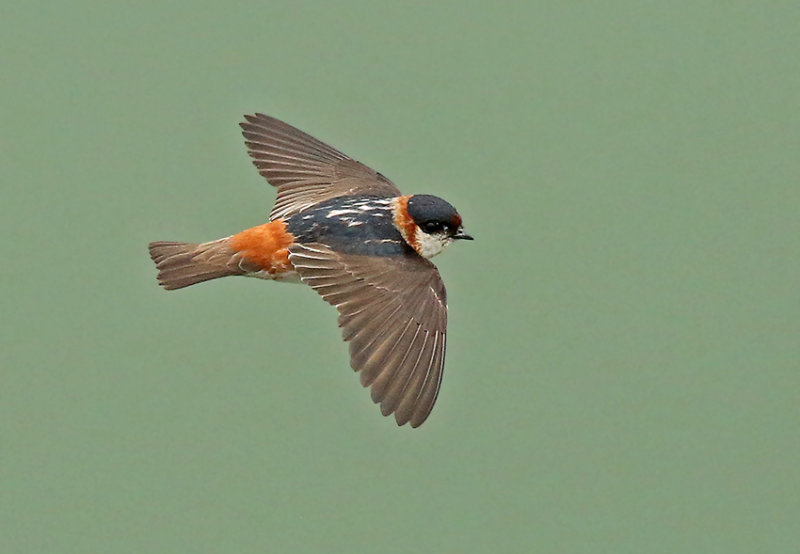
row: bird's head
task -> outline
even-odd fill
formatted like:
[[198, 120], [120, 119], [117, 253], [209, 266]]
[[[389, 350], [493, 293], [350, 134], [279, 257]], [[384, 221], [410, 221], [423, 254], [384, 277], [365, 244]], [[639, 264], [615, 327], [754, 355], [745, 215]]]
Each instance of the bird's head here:
[[430, 195], [420, 194], [398, 197], [394, 206], [394, 223], [408, 244], [423, 257], [430, 258], [443, 251], [445, 247], [455, 240], [474, 240], [471, 236], [465, 233], [462, 226], [462, 219], [455, 208], [443, 199]]

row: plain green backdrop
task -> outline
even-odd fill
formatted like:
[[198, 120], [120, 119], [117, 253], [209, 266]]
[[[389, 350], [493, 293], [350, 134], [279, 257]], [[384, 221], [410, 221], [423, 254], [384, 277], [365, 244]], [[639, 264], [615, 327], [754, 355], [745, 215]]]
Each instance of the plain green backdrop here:
[[[800, 5], [796, 2], [264, 2], [19, 2], [0, 9], [0, 165], [2, 249], [0, 284], [0, 553], [499, 552], [620, 553], [800, 552], [800, 182]], [[447, 198], [460, 209], [474, 243], [459, 243], [436, 260], [448, 287], [450, 307], [447, 366], [439, 403], [423, 428], [399, 428], [373, 405], [350, 368], [333, 309], [307, 287], [232, 278], [169, 294], [159, 289], [146, 247], [149, 240], [211, 240], [265, 221], [275, 194], [249, 163], [236, 123], [257, 110], [286, 120], [388, 175], [405, 193], [428, 192]]]

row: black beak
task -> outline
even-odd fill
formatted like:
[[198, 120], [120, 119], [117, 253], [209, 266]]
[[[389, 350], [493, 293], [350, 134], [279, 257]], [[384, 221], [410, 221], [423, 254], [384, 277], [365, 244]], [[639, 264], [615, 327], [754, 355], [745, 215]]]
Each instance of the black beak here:
[[459, 229], [456, 234], [452, 235], [452, 239], [467, 240], [474, 240], [474, 238], [463, 231], [463, 229]]

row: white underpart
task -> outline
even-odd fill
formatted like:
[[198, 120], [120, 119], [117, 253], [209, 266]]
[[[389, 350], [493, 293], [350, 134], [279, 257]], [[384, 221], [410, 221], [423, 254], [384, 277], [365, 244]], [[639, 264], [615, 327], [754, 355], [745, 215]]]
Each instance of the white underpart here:
[[444, 234], [428, 234], [422, 231], [418, 226], [416, 229], [415, 237], [419, 245], [418, 252], [420, 255], [426, 258], [430, 258], [442, 252], [453, 240], [453, 239]]

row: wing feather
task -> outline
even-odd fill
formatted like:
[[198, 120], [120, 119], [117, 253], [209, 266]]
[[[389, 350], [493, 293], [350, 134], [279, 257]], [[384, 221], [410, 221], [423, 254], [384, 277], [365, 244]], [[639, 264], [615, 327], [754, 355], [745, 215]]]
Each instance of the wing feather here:
[[361, 373], [361, 384], [371, 387], [371, 397], [385, 416], [393, 413], [399, 426], [409, 422], [414, 427], [421, 425], [428, 416], [438, 395], [443, 367], [446, 331], [446, 291], [437, 270], [430, 262], [415, 254], [387, 257], [358, 256], [334, 251], [322, 244], [295, 244], [290, 249], [290, 259], [301, 278], [339, 311], [339, 323], [345, 340], [350, 343], [351, 367]]
[[367, 166], [356, 161], [334, 148], [282, 121], [262, 114], [245, 115], [245, 121], [240, 124], [248, 151], [261, 175], [265, 177], [269, 183], [278, 188], [278, 196], [270, 216], [271, 220], [290, 216], [316, 204], [332, 198], [351, 195], [372, 195], [380, 197], [393, 197], [402, 194], [392, 182]]

